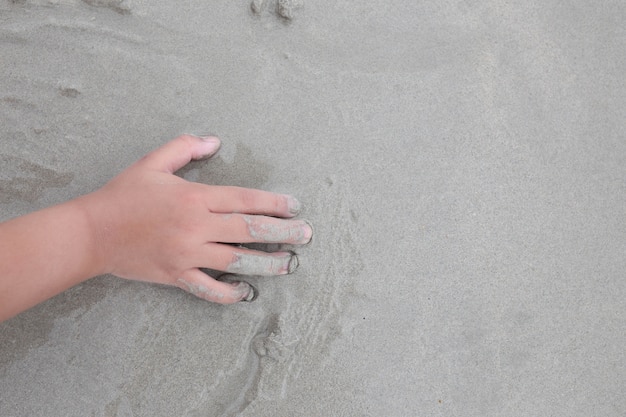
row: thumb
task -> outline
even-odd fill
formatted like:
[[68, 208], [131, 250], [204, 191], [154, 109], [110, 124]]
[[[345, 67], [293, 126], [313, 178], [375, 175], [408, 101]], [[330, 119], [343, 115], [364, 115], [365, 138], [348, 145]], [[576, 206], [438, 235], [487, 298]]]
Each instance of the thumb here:
[[191, 161], [209, 157], [215, 154], [219, 150], [221, 143], [219, 139], [213, 136], [202, 137], [186, 134], [180, 136], [148, 154], [138, 163], [147, 168], [169, 173], [173, 173], [189, 163]]

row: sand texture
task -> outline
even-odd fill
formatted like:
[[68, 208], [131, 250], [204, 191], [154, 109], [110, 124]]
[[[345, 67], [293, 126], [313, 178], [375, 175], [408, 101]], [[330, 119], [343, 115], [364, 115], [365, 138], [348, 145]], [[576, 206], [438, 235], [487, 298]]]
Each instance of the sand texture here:
[[183, 132], [220, 135], [224, 147], [214, 160], [192, 163], [180, 174], [190, 180], [213, 184], [230, 184], [294, 194], [306, 205], [301, 216], [315, 225], [313, 243], [298, 250], [300, 268], [289, 277], [252, 277], [259, 294], [256, 301], [227, 307], [206, 303], [180, 290], [100, 276], [0, 325], [0, 416], [199, 416], [400, 416], [626, 416], [626, 2], [616, 1], [351, 1], [0, 0], [0, 221], [92, 191], [147, 152]]

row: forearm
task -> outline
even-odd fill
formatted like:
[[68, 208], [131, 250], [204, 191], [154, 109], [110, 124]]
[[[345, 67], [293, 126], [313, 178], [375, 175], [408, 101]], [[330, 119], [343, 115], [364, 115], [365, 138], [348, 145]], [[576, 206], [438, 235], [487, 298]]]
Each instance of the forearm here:
[[72, 201], [23, 216], [0, 224], [0, 321], [7, 319], [81, 282], [102, 272], [95, 253], [95, 246], [90, 230], [89, 220], [79, 200]]

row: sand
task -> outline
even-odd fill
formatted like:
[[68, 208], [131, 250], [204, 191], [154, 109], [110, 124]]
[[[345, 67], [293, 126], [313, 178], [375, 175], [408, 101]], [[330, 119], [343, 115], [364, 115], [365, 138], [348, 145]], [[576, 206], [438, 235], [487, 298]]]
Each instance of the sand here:
[[180, 174], [191, 181], [247, 186], [296, 195], [306, 205], [301, 216], [315, 225], [313, 243], [298, 250], [300, 267], [292, 276], [250, 278], [259, 293], [255, 302], [228, 306], [211, 305], [177, 289], [100, 276], [0, 325], [0, 416], [626, 416], [626, 98], [626, 6], [623, 2], [559, 1], [502, 2], [444, 1], [292, 1], [2, 0], [0, 8], [0, 219], [11, 218], [94, 190], [139, 157], [182, 132], [220, 135], [224, 146], [216, 159], [192, 164]]

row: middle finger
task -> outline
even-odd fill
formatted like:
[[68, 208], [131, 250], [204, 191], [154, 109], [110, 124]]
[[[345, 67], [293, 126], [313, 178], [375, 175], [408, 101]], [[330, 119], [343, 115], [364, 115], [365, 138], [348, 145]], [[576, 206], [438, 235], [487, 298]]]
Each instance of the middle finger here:
[[274, 243], [297, 244], [306, 244], [311, 240], [312, 234], [312, 228], [306, 221], [300, 220], [289, 220], [259, 215], [234, 214], [217, 214], [211, 213], [210, 229], [207, 234], [207, 241], [211, 242], [232, 243]]

